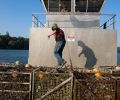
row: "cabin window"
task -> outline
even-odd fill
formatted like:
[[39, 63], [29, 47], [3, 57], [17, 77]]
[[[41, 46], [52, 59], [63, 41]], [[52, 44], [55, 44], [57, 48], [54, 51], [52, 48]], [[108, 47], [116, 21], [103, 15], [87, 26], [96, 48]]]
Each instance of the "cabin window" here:
[[88, 7], [88, 12], [99, 12], [99, 4], [100, 4], [98, 0], [89, 0]]
[[[72, 2], [72, 5], [74, 5], [72, 9], [75, 9], [75, 12], [99, 12], [102, 5], [104, 1], [105, 0], [74, 0], [75, 3], [73, 4]], [[71, 0], [44, 0], [44, 3], [47, 11], [50, 12], [71, 12]]]
[[75, 12], [86, 12], [87, 0], [75, 0]]
[[99, 0], [101, 1], [97, 0], [75, 0], [75, 12], [99, 12], [100, 8], [101, 7], [104, 0]]
[[71, 12], [71, 0], [60, 0], [60, 12]]
[[47, 7], [49, 7], [48, 11], [51, 12], [59, 12], [59, 0], [49, 0], [48, 4], [49, 2], [49, 6]]
[[45, 4], [46, 8], [48, 11], [49, 12], [71, 12], [71, 0], [46, 0]]

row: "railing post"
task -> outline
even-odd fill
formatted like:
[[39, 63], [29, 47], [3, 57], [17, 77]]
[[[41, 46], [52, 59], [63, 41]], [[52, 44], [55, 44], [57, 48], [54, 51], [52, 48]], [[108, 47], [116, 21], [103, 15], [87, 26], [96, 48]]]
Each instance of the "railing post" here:
[[117, 15], [114, 15], [113, 18], [113, 29], [115, 29], [115, 16]]
[[74, 79], [73, 83], [74, 81], [73, 85], [74, 83], [73, 90], [73, 100], [77, 100], [77, 79], [74, 78]]
[[48, 13], [49, 11], [49, 5], [50, 1], [48, 0]]
[[39, 26], [39, 22], [37, 18], [36, 17], [37, 25], [37, 29]]
[[49, 20], [48, 22], [48, 26], [47, 26], [49, 29]]
[[38, 27], [41, 27], [41, 24], [38, 20]]
[[34, 15], [32, 15], [32, 29], [34, 26]]
[[107, 27], [107, 22], [105, 22], [103, 26], [103, 29], [106, 29]]

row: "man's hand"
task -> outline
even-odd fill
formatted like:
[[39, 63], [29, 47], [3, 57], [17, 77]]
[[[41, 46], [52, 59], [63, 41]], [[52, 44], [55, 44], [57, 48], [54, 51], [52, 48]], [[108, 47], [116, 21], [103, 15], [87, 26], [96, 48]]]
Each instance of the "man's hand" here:
[[50, 38], [50, 35], [48, 35], [48, 38]]
[[82, 53], [81, 53], [77, 56], [80, 57]]

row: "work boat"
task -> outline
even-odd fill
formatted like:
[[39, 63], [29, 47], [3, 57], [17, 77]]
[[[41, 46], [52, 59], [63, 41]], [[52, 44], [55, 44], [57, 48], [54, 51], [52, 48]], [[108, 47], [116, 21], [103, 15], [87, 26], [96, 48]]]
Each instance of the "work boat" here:
[[[41, 5], [44, 9], [45, 13], [36, 13], [32, 14], [32, 26], [30, 29], [29, 40], [30, 38], [29, 45], [29, 53], [28, 64], [22, 66], [18, 60], [14, 66], [14, 64], [10, 66], [10, 69], [5, 70], [5, 66], [2, 66], [4, 70], [0, 70], [0, 100], [119, 100], [120, 98], [120, 67], [116, 66], [117, 64], [117, 32], [115, 29], [115, 16], [117, 15], [111, 14], [102, 14], [101, 10], [104, 5], [104, 0], [40, 0]], [[48, 36], [52, 31], [51, 27], [56, 24], [57, 24], [59, 28], [63, 30], [65, 34], [66, 43], [65, 47], [63, 51], [63, 57], [67, 63], [63, 66], [59, 68], [55, 66], [57, 61], [54, 56], [54, 50], [55, 42], [54, 37], [48, 38]]]
[[[117, 65], [117, 32], [115, 29], [115, 16], [117, 15], [111, 14], [102, 14], [101, 10], [104, 5], [104, 0], [40, 0], [41, 3], [45, 11], [45, 13], [36, 13], [32, 14], [32, 27], [30, 28], [30, 32], [29, 39], [30, 37], [29, 52], [29, 57], [28, 61], [30, 65], [36, 66], [40, 66], [55, 67], [56, 64], [57, 66], [56, 60], [54, 56], [54, 48], [55, 42], [53, 38], [48, 39], [48, 35], [52, 32], [51, 28], [54, 23], [55, 23], [64, 31], [66, 39], [66, 45], [63, 52], [63, 57], [67, 62], [68, 65], [72, 63], [72, 66], [75, 67], [83, 68], [85, 67], [90, 69], [96, 66], [108, 66]], [[82, 53], [80, 57], [78, 56], [81, 52]]]

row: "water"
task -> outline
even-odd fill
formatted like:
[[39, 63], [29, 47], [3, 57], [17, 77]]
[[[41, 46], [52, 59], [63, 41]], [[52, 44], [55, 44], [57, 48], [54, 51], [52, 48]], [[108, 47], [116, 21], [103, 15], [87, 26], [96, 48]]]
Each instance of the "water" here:
[[[23, 63], [26, 64], [24, 63], [28, 63], [28, 50], [0, 50], [0, 62], [14, 62], [18, 60]], [[117, 64], [120, 65], [120, 53], [118, 53], [117, 60]]]
[[28, 50], [0, 50], [0, 62], [14, 62], [18, 60], [23, 63], [24, 63], [24, 64], [28, 62]]
[[120, 65], [120, 53], [118, 53], [117, 58], [117, 65]]

